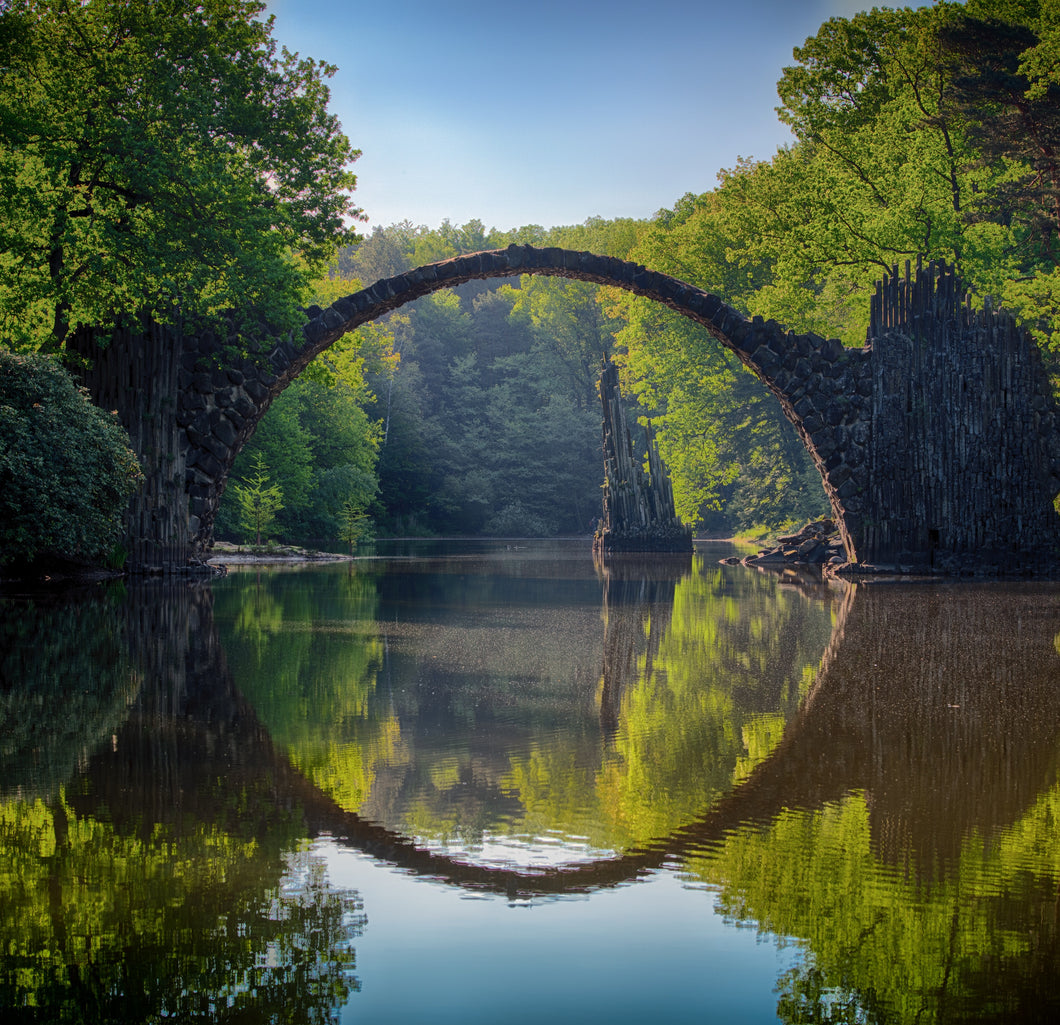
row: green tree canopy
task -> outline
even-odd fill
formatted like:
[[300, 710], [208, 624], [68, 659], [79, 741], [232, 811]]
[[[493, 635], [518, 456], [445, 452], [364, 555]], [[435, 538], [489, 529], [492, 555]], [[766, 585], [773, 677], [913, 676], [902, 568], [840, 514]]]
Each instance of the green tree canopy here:
[[348, 166], [358, 156], [327, 107], [331, 66], [276, 48], [272, 19], [258, 20], [266, 4], [247, 0], [9, 0], [0, 13], [0, 328], [18, 343], [56, 348], [75, 327], [109, 325], [125, 314], [147, 312], [158, 319], [235, 308], [250, 311], [274, 326], [290, 325], [310, 273], [351, 235], [347, 221], [360, 215], [349, 195], [356, 181]]
[[[767, 160], [743, 160], [720, 174], [718, 188], [699, 196], [686, 196], [637, 234], [630, 258], [722, 296], [743, 313], [772, 317], [792, 328], [863, 345], [874, 284], [894, 265], [920, 256], [954, 263], [974, 293], [993, 296], [1022, 317], [1058, 368], [1060, 347], [1060, 87], [1055, 59], [1060, 31], [1060, 9], [1055, 0], [968, 0], [897, 9], [877, 8], [848, 18], [831, 18], [799, 48], [778, 81], [780, 119], [790, 126], [796, 141]], [[709, 336], [641, 299], [622, 294], [608, 299], [629, 324], [616, 335], [627, 387], [657, 418], [660, 448], [672, 471], [680, 513], [722, 527], [709, 511], [721, 510], [729, 529], [756, 523], [774, 527], [824, 511], [816, 472], [772, 399]]]

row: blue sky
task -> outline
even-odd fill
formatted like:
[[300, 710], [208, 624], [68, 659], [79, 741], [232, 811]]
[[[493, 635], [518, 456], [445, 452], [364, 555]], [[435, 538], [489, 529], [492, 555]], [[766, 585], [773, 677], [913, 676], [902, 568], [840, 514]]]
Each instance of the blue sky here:
[[364, 152], [357, 162], [357, 201], [370, 218], [365, 230], [403, 220], [436, 228], [446, 217], [456, 225], [475, 218], [501, 230], [532, 224], [551, 226], [583, 223], [588, 217], [648, 217], [688, 193], [712, 189], [718, 171], [744, 156], [768, 158], [791, 137], [776, 118], [776, 82], [796, 47], [832, 16], [847, 16], [872, 5], [864, 0], [567, 0], [435, 0], [273, 0], [267, 7], [276, 17], [275, 36], [287, 48], [337, 65], [331, 102], [353, 144]]

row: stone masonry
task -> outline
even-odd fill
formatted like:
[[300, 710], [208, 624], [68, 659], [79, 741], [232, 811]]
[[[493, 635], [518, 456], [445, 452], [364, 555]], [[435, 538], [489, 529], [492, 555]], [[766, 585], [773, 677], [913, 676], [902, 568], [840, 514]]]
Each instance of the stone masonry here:
[[660, 302], [703, 326], [771, 389], [818, 466], [849, 563], [961, 570], [985, 560], [1038, 560], [1055, 552], [1060, 541], [1052, 500], [1060, 489], [1060, 419], [1036, 347], [1008, 318], [989, 309], [973, 314], [951, 272], [933, 265], [900, 279], [897, 272], [878, 289], [867, 345], [846, 349], [838, 340], [788, 331], [773, 321], [745, 318], [720, 298], [671, 277], [619, 259], [554, 248], [513, 246], [431, 264], [379, 282], [324, 309], [310, 306], [301, 335], [233, 359], [223, 356], [231, 340], [207, 333], [185, 339], [176, 419], [183, 436], [190, 547], [199, 556], [210, 543], [217, 506], [235, 457], [275, 397], [316, 357], [345, 333], [432, 292], [471, 281], [529, 274], [547, 274], [615, 286]]

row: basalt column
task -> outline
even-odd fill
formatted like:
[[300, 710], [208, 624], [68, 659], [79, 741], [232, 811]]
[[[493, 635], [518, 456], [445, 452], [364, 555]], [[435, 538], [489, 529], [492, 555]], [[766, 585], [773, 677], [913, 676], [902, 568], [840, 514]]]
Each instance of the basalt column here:
[[179, 400], [179, 376], [183, 346], [182, 325], [159, 324], [147, 319], [102, 334], [85, 328], [72, 335], [67, 348], [85, 361], [80, 376], [95, 403], [103, 409], [116, 411], [129, 436], [146, 477], [142, 488], [132, 497], [126, 516], [128, 568], [137, 573], [179, 572], [194, 568], [197, 561], [189, 532], [188, 499], [186, 488], [186, 439], [174, 416]]
[[606, 553], [627, 552], [655, 552], [690, 553], [692, 549], [691, 529], [682, 525], [676, 513], [671, 482], [658, 451], [650, 424], [646, 436], [648, 473], [644, 472], [641, 459], [635, 458], [632, 440], [621, 399], [617, 368], [609, 361], [604, 364], [599, 384], [603, 413], [603, 444], [605, 475], [603, 490], [603, 520], [594, 537], [594, 551]]
[[1055, 556], [1060, 540], [1053, 500], [1060, 486], [1057, 474], [1057, 409], [1036, 345], [1009, 315], [990, 308], [974, 311], [953, 271], [935, 263], [910, 275], [908, 263], [904, 278], [896, 273], [879, 287], [873, 302], [869, 337], [872, 383], [869, 459], [864, 505], [866, 512], [858, 562], [880, 565], [950, 570], [998, 568], [1025, 571]]

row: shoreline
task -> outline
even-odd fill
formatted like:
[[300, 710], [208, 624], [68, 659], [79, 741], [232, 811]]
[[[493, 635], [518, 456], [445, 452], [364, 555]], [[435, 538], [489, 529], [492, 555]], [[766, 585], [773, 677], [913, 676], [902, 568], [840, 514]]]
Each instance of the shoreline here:
[[260, 549], [237, 545], [227, 542], [215, 542], [205, 563], [212, 566], [267, 564], [294, 564], [312, 562], [342, 562], [353, 561], [357, 556], [353, 554], [324, 552], [288, 545], [277, 545]]

